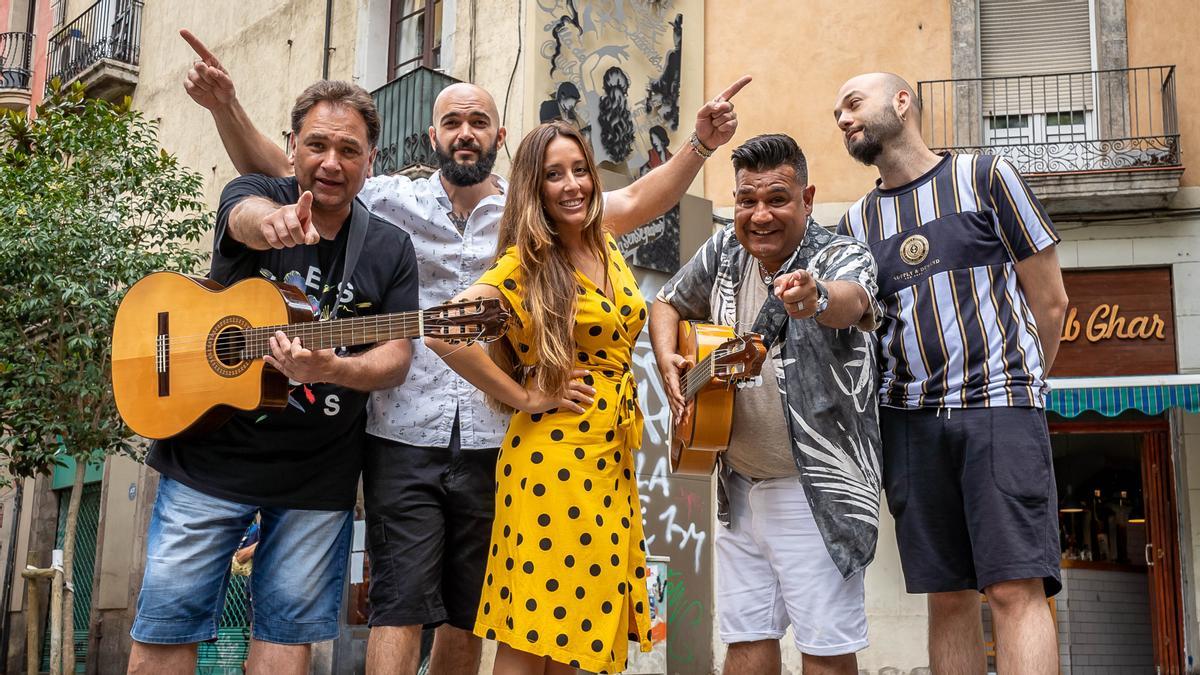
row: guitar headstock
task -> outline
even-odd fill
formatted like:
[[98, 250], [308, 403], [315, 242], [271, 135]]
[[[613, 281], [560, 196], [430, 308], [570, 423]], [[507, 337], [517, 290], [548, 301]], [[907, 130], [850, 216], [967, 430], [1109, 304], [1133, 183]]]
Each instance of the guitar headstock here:
[[504, 335], [512, 318], [511, 314], [499, 298], [478, 298], [473, 300], [446, 303], [423, 311], [424, 335], [441, 339], [451, 343], [493, 342]]
[[760, 335], [753, 333], [746, 333], [721, 343], [712, 353], [714, 379], [731, 384], [755, 378], [759, 375], [767, 354], [767, 350]]

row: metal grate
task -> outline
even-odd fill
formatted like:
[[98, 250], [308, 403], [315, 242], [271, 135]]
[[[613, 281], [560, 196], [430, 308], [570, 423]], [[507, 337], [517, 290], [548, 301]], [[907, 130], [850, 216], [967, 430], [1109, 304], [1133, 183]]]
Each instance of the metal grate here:
[[99, 0], [74, 20], [50, 37], [48, 47], [50, 64], [48, 80], [57, 77], [64, 83], [68, 83], [101, 60], [111, 60], [135, 66], [139, 64], [140, 54], [140, 30], [143, 4], [142, 0]]
[[0, 89], [16, 89], [29, 90], [32, 71], [32, 48], [34, 35], [30, 33], [16, 32], [0, 33]]
[[[89, 639], [88, 634], [97, 546], [97, 534], [100, 509], [101, 483], [84, 484], [76, 527], [76, 543], [73, 573], [75, 590], [73, 614], [75, 661], [75, 673], [85, 673]], [[71, 493], [69, 488], [59, 491], [59, 512], [55, 547], [61, 549], [65, 539], [66, 519]], [[48, 613], [43, 632], [41, 670], [49, 670], [50, 635]]]
[[1022, 173], [1038, 174], [1182, 166], [1176, 100], [1176, 73], [1174, 65], [1046, 74], [922, 81], [918, 85], [923, 135], [933, 150], [1001, 155], [1009, 159]]
[[437, 162], [428, 140], [427, 130], [431, 126], [433, 103], [440, 91], [458, 80], [439, 72], [421, 66], [372, 92], [381, 120], [377, 157], [374, 164], [374, 175], [390, 175], [416, 165], [436, 166]]
[[241, 675], [243, 662], [247, 659], [250, 634], [250, 614], [249, 577], [231, 576], [218, 631], [217, 642], [201, 643], [198, 650], [197, 675]]

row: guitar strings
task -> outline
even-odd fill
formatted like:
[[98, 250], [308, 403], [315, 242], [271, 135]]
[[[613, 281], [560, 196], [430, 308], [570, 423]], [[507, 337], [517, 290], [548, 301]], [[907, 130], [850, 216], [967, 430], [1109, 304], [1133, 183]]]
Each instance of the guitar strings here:
[[[170, 359], [174, 363], [185, 363], [196, 360], [208, 360], [208, 352], [192, 351], [188, 352], [173, 353]], [[463, 348], [474, 344], [478, 344], [480, 336], [484, 335], [485, 331], [481, 329], [474, 333], [463, 336], [463, 340], [455, 340], [463, 342], [461, 346], [456, 347], [454, 353]], [[210, 388], [185, 388], [173, 387], [172, 391], [173, 395], [194, 393], [199, 392], [209, 392]], [[255, 357], [250, 360], [258, 360], [263, 357]]]
[[[266, 326], [240, 330], [240, 337], [231, 336], [230, 340], [246, 344], [245, 348], [238, 346], [217, 348], [214, 352], [218, 357], [233, 357], [248, 350], [252, 346], [262, 345], [264, 353], [266, 344], [275, 331], [282, 330], [293, 338], [299, 338], [303, 341], [349, 335], [350, 341], [357, 341], [356, 335], [362, 334], [365, 339], [372, 331], [379, 332], [382, 328], [388, 332], [398, 329], [402, 332], [415, 333], [421, 324], [422, 319], [406, 314], [400, 316], [396, 314], [338, 320], [334, 322], [321, 322]], [[168, 348], [185, 348], [192, 346], [206, 345], [212, 337], [210, 333], [201, 335], [167, 336]], [[424, 315], [426, 328], [440, 328], [447, 329], [454, 326], [441, 326], [437, 324], [439, 310], [419, 310]], [[487, 331], [480, 326], [475, 333], [440, 333], [432, 336], [453, 339], [459, 336], [481, 335]], [[481, 321], [468, 321], [464, 325], [474, 327]], [[369, 342], [378, 340], [363, 340]]]
[[[255, 331], [255, 336], [244, 339], [245, 347], [225, 347], [212, 350], [211, 354], [220, 359], [255, 359], [271, 354], [267, 345], [269, 337], [274, 333], [261, 332], [275, 327], [246, 330], [243, 334]], [[169, 340], [167, 344], [169, 352], [167, 358], [176, 360], [192, 358], [208, 359], [210, 352], [207, 348], [200, 348], [203, 343], [194, 343], [189, 350], [187, 345], [180, 346], [173, 340]], [[469, 332], [435, 335], [433, 336], [450, 341], [479, 342], [487, 333], [486, 327], [478, 326]], [[351, 335], [350, 345], [383, 341], [385, 339], [400, 339], [406, 337], [414, 337], [418, 323], [404, 324], [402, 332], [408, 332], [414, 335], [401, 335], [395, 338], [375, 335], [376, 339], [365, 339], [360, 342]], [[291, 339], [300, 338], [303, 346], [305, 339], [316, 337], [332, 337], [324, 334], [310, 335], [291, 334]], [[355, 330], [364, 334], [371, 330], [378, 330], [378, 325]], [[338, 344], [333, 346], [350, 346]], [[310, 345], [304, 348], [315, 348]]]
[[709, 380], [714, 376], [713, 362], [714, 358], [722, 358], [731, 352], [730, 350], [715, 349], [685, 374], [685, 390], [686, 396], [690, 398]]

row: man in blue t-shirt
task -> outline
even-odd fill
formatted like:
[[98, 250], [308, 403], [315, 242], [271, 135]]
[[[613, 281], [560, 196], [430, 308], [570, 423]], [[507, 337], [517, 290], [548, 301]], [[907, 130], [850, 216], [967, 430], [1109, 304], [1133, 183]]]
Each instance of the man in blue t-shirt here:
[[[146, 566], [133, 629], [129, 673], [194, 673], [197, 642], [216, 639], [231, 558], [255, 513], [261, 513], [262, 542], [256, 552], [252, 588], [253, 637], [247, 666], [250, 673], [308, 672], [311, 643], [336, 637], [365, 432], [366, 404], [370, 390], [398, 386], [406, 377], [413, 351], [410, 340], [391, 340], [360, 350], [311, 350], [299, 340], [276, 331], [266, 361], [293, 381], [284, 410], [239, 412], [217, 430], [156, 442], [146, 462], [162, 474], [148, 534]], [[219, 207], [210, 278], [225, 285], [258, 276], [293, 285], [307, 297], [317, 318], [344, 318], [418, 309], [416, 253], [407, 234], [369, 214], [356, 197], [369, 173], [379, 133], [379, 119], [373, 100], [363, 88], [344, 82], [320, 81], [302, 92], [292, 112], [295, 175], [284, 178], [249, 175], [233, 180], [224, 190]]]
[[921, 137], [919, 100], [905, 80], [885, 72], [851, 78], [839, 91], [834, 111], [848, 151], [858, 161], [878, 168], [880, 180], [842, 219], [838, 231], [868, 243], [878, 264], [879, 294], [884, 316], [880, 329], [880, 423], [885, 491], [896, 522], [898, 544], [908, 592], [929, 594], [930, 658], [934, 673], [985, 672], [979, 592], [987, 594], [995, 624], [998, 671], [1035, 675], [1058, 673], [1056, 631], [1045, 599], [1060, 590], [1057, 500], [1050, 444], [1043, 408], [1048, 375], [1058, 348], [1067, 300], [1055, 251], [1058, 235], [1045, 211], [1008, 160], [990, 155], [935, 155]]

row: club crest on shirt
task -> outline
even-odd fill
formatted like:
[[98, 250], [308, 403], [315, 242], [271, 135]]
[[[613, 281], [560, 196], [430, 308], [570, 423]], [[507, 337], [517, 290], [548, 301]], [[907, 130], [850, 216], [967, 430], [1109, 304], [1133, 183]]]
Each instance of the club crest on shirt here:
[[927, 257], [929, 252], [929, 242], [927, 238], [919, 234], [913, 234], [904, 240], [901, 245], [899, 250], [901, 259], [906, 263], [913, 266], [918, 265], [924, 261]]

